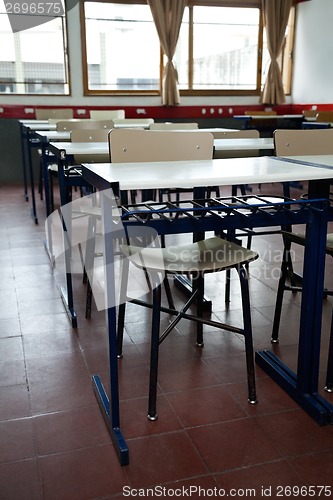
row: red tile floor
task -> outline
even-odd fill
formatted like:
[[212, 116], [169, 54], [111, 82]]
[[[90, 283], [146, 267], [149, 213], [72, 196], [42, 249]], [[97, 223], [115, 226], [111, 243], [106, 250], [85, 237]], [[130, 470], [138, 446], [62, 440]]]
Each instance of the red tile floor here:
[[[313, 499], [320, 496], [319, 486], [331, 486], [333, 474], [333, 426], [320, 427], [260, 369], [256, 367], [258, 405], [247, 404], [244, 347], [239, 335], [206, 328], [205, 347], [201, 350], [195, 347], [193, 326], [184, 320], [161, 346], [157, 422], [149, 422], [146, 417], [147, 409], [149, 333], [149, 312], [133, 305], [128, 308], [124, 356], [120, 363], [121, 427], [130, 449], [130, 464], [121, 468], [92, 390], [91, 375], [98, 372], [105, 379], [107, 371], [107, 358], [104, 313], [93, 310], [91, 321], [84, 318], [85, 289], [79, 276], [74, 279], [78, 329], [72, 329], [60, 298], [55, 276], [44, 248], [43, 202], [37, 200], [40, 223], [36, 226], [30, 217], [30, 204], [24, 200], [22, 187], [2, 186], [0, 190], [0, 262], [1, 266], [0, 351], [0, 500], [85, 500], [145, 496], [153, 498], [179, 495], [197, 498], [225, 492], [236, 497], [291, 497], [289, 487], [303, 487]], [[280, 235], [255, 237], [252, 247], [260, 253], [260, 259], [252, 264], [250, 283], [255, 349], [271, 348], [270, 338], [281, 247]], [[281, 342], [275, 349], [291, 367], [295, 366], [300, 296], [288, 294], [285, 299], [281, 329]], [[214, 301], [213, 312], [218, 317], [239, 323], [241, 317], [237, 283], [233, 284], [230, 306], [226, 309], [223, 299], [223, 276], [211, 275], [207, 281], [207, 293]], [[332, 298], [324, 302], [320, 392], [323, 387]], [[332, 285], [332, 265], [327, 261], [327, 283]], [[294, 497], [301, 496], [300, 490], [294, 489]], [[296, 265], [301, 266], [301, 252]], [[162, 485], [166, 490], [153, 489]], [[314, 485], [316, 490], [305, 489]]]

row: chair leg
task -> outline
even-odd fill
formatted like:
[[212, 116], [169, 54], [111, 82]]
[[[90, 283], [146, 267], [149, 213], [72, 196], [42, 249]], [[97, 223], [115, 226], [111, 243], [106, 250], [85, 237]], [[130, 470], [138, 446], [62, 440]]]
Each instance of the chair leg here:
[[330, 334], [330, 338], [328, 355], [327, 370], [326, 377], [325, 390], [330, 393], [333, 392], [333, 310], [332, 312], [331, 329]]
[[40, 200], [43, 200], [43, 187], [44, 183], [43, 176], [43, 164], [41, 159], [40, 157], [40, 161], [39, 178], [39, 188]]
[[242, 301], [244, 332], [246, 359], [247, 370], [248, 392], [248, 399], [249, 403], [253, 404], [257, 403], [255, 376], [255, 371], [253, 347], [253, 342], [251, 318], [248, 279], [247, 271], [244, 266], [237, 269], [239, 275], [241, 288]]
[[282, 306], [286, 280], [288, 274], [289, 268], [290, 248], [290, 244], [286, 244], [284, 248], [282, 264], [281, 265], [280, 277], [278, 285], [277, 296], [274, 315], [272, 334], [271, 339], [271, 343], [279, 343], [279, 329], [281, 316]]
[[[200, 274], [192, 280], [194, 289], [198, 291], [196, 302], [196, 314], [198, 318], [202, 318], [203, 314], [204, 287], [204, 275]], [[199, 321], [197, 324], [197, 336], [196, 345], [199, 347], [204, 347], [203, 334], [203, 323]]]
[[121, 358], [123, 354], [122, 352], [123, 346], [123, 337], [125, 320], [127, 291], [129, 268], [129, 261], [127, 258], [122, 261], [121, 266], [121, 272], [120, 295], [120, 302], [118, 310], [117, 336], [117, 357]]
[[96, 218], [90, 215], [88, 222], [87, 237], [85, 254], [83, 276], [83, 283], [87, 283], [86, 307], [85, 318], [89, 319], [91, 318], [92, 296], [92, 285], [94, 264], [95, 252], [96, 225]]
[[231, 270], [229, 269], [227, 269], [226, 274], [225, 291], [225, 302], [226, 304], [230, 302], [230, 295], [231, 277]]
[[148, 420], [154, 421], [158, 418], [156, 410], [157, 388], [158, 364], [159, 347], [160, 321], [161, 293], [161, 286], [159, 285], [154, 288], [153, 293], [152, 327], [151, 342], [150, 371], [149, 392], [148, 415]]
[[92, 292], [92, 288], [89, 280], [87, 280], [87, 284], [86, 301], [85, 315], [85, 319], [91, 319], [92, 300], [93, 295]]

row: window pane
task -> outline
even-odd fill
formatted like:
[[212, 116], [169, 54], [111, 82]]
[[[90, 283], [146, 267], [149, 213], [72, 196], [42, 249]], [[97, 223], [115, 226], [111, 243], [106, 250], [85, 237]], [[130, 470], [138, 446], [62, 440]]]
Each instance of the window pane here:
[[[204, 89], [255, 90], [257, 78], [258, 37], [260, 13], [258, 8], [238, 8], [193, 6], [193, 89]], [[186, 38], [188, 38], [188, 27], [182, 26], [180, 46], [177, 50], [176, 62], [180, 76], [180, 86], [184, 89], [189, 87], [188, 76], [185, 82], [185, 76], [188, 66], [188, 58], [186, 61], [181, 48], [186, 45]]]
[[86, 36], [88, 74], [88, 90], [112, 90], [116, 91], [139, 90], [159, 90], [160, 81], [159, 76], [160, 50], [158, 37], [149, 6], [145, 5], [131, 5], [111, 3], [85, 2]]
[[3, 10], [0, 14], [0, 93], [65, 94], [69, 94], [65, 29], [65, 21], [64, 17], [33, 16], [41, 19], [41, 24], [32, 28], [13, 33], [7, 14]]

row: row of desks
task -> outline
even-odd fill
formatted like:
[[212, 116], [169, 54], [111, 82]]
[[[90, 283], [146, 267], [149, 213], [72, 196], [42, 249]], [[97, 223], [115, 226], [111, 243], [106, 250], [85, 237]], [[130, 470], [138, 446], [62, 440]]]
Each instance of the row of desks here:
[[[194, 187], [194, 198], [198, 199], [202, 197], [201, 185], [229, 186], [239, 184], [286, 182], [305, 180], [309, 182], [309, 198], [316, 200], [311, 203], [300, 202], [299, 208], [291, 210], [277, 207], [271, 210], [263, 210], [261, 206], [249, 211], [247, 220], [244, 219], [244, 210], [234, 213], [233, 217], [208, 214], [204, 217], [195, 218], [177, 217], [173, 223], [151, 219], [149, 223], [161, 234], [165, 234], [251, 227], [280, 226], [286, 224], [301, 223], [307, 225], [300, 327], [298, 366], [295, 374], [270, 351], [257, 352], [256, 362], [313, 417], [322, 425], [333, 421], [333, 406], [318, 394], [318, 381], [321, 331], [321, 320], [327, 221], [333, 219], [328, 205], [317, 199], [328, 199], [330, 183], [333, 177], [333, 156], [287, 158], [263, 157], [220, 159], [191, 162], [161, 162], [121, 164], [82, 164], [82, 179], [101, 191], [104, 240], [104, 255], [108, 262], [112, 262], [112, 245], [109, 240], [112, 236], [114, 222], [110, 210], [110, 196], [126, 190], [137, 189], [154, 189], [180, 187]], [[113, 306], [107, 310], [107, 328], [109, 343], [110, 382], [108, 390], [104, 388], [98, 375], [93, 377], [94, 388], [112, 439], [122, 464], [128, 463], [128, 447], [120, 429], [118, 386], [118, 369], [116, 353], [116, 312]], [[47, 146], [57, 159], [61, 173], [71, 155], [82, 154], [84, 146], [81, 144], [54, 142]], [[105, 278], [107, 295], [114, 293], [113, 266], [107, 266]], [[71, 280], [70, 260], [66, 260], [67, 294], [70, 290]], [[104, 155], [107, 145], [90, 145], [86, 148], [95, 148], [94, 155], [99, 148]], [[132, 220], [123, 220], [123, 224], [133, 224]], [[249, 143], [243, 143], [244, 149], [249, 149]], [[230, 149], [231, 145], [222, 140], [223, 144]], [[76, 314], [72, 297], [72, 313]], [[143, 223], [136, 218], [134, 224]], [[268, 150], [273, 145], [267, 141]]]
[[[50, 214], [50, 207], [48, 185], [48, 172], [47, 167], [50, 161], [48, 154], [50, 151], [55, 157], [55, 161], [60, 163], [60, 168], [72, 161], [74, 156], [79, 154], [99, 156], [98, 155], [104, 156], [109, 154], [109, 147], [107, 142], [103, 143], [70, 143], [70, 132], [66, 131], [56, 131], [56, 124], [50, 124], [46, 121], [38, 121], [32, 122], [22, 121], [21, 126], [21, 134], [24, 180], [24, 194], [28, 201], [28, 188], [29, 182], [28, 177], [30, 177], [31, 200], [32, 206], [32, 215], [37, 225], [38, 219], [35, 198], [35, 188], [32, 153], [32, 148], [39, 148], [42, 152], [42, 164], [44, 180], [46, 184], [45, 189], [46, 210], [47, 216]], [[274, 149], [273, 139], [269, 138], [262, 138], [258, 139], [214, 139], [214, 147], [216, 151], [232, 151], [259, 150], [271, 153]], [[195, 129], [193, 130], [212, 132], [230, 132], [232, 129], [218, 128], [208, 128], [206, 129]]]

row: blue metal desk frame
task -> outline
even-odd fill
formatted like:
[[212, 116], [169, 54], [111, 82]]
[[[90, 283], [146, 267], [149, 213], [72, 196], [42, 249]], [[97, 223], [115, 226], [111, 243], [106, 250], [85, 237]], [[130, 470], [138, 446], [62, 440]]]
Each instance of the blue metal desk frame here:
[[20, 123], [21, 150], [22, 154], [22, 160], [24, 183], [24, 195], [27, 202], [29, 200], [28, 193], [28, 178], [27, 171], [29, 171], [30, 181], [31, 196], [32, 210], [32, 216], [37, 226], [38, 221], [35, 197], [34, 178], [33, 166], [32, 153], [31, 148], [35, 146], [39, 147], [39, 142], [32, 138], [32, 132], [29, 126], [22, 123]]
[[[308, 413], [321, 425], [333, 422], [333, 406], [318, 394], [318, 379], [321, 331], [321, 320], [327, 223], [328, 217], [333, 215], [327, 210], [314, 210], [302, 212], [298, 216], [293, 211], [285, 210], [278, 213], [274, 220], [264, 211], [254, 211], [253, 216], [245, 221], [242, 215], [224, 218], [213, 216], [202, 217], [199, 221], [189, 218], [179, 218], [173, 225], [167, 220], [149, 220], [149, 224], [157, 230], [159, 234], [194, 233], [220, 229], [235, 229], [245, 227], [262, 227], [275, 225], [279, 226], [300, 223], [307, 225], [300, 327], [297, 373], [293, 373], [282, 361], [269, 351], [256, 352], [256, 362], [263, 369]], [[107, 324], [109, 344], [109, 367], [110, 387], [109, 394], [105, 389], [98, 375], [94, 375], [92, 379], [95, 393], [121, 464], [125, 465], [129, 463], [129, 450], [120, 428], [117, 355], [116, 344], [116, 310], [113, 306], [107, 310]], [[320, 198], [328, 199], [329, 181], [309, 181], [309, 194], [311, 199]], [[94, 175], [83, 167], [83, 176], [87, 181], [100, 190], [117, 187]], [[105, 254], [106, 262], [112, 262], [113, 254], [112, 242], [105, 238]], [[110, 234], [110, 222], [103, 216], [104, 234]], [[102, 211], [107, 214], [108, 202], [102, 195]], [[201, 194], [200, 190], [195, 190], [195, 198], [200, 199]], [[108, 288], [106, 293], [113, 293]]]
[[[43, 155], [45, 155], [46, 149], [52, 153], [58, 165], [58, 172], [60, 195], [60, 199], [61, 207], [71, 202], [71, 197], [70, 192], [71, 188], [76, 186], [81, 187], [90, 187], [90, 186], [81, 174], [79, 167], [72, 165], [73, 161], [73, 157], [67, 154], [66, 151], [52, 146], [47, 140], [41, 142]], [[75, 311], [74, 305], [73, 290], [70, 260], [71, 257], [69, 249], [65, 253], [66, 265], [66, 288], [62, 287], [60, 289], [61, 296], [73, 328], [77, 328], [77, 315]], [[47, 167], [47, 159], [44, 159], [45, 165], [43, 162], [44, 170], [44, 174], [46, 179], [48, 178]], [[69, 228], [63, 226], [64, 238], [66, 239]], [[52, 256], [52, 247], [47, 250]], [[48, 190], [48, 180], [46, 180], [46, 184]], [[51, 236], [49, 232], [49, 238]]]

